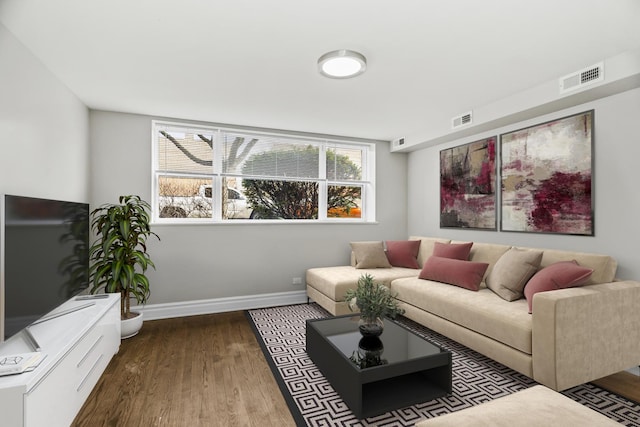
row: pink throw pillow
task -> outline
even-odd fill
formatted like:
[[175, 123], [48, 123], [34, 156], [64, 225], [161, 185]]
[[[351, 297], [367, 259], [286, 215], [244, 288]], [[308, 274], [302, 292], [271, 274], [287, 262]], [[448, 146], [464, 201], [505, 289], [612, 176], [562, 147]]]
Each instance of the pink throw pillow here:
[[418, 269], [420, 266], [418, 263], [417, 258], [420, 247], [420, 240], [409, 240], [405, 241], [385, 241], [387, 250], [386, 254], [389, 261], [392, 266]]
[[579, 266], [575, 259], [573, 261], [563, 261], [555, 263], [537, 272], [527, 283], [524, 289], [524, 294], [529, 306], [529, 313], [532, 313], [532, 305], [533, 297], [536, 293], [541, 292], [573, 287], [581, 286], [587, 283], [594, 269]]
[[487, 269], [490, 264], [484, 263], [467, 261], [443, 257], [431, 256], [426, 262], [419, 276], [420, 279], [432, 280], [454, 285], [475, 291], [479, 290], [480, 284]]
[[435, 242], [433, 253], [432, 255], [439, 257], [456, 259], [461, 260], [468, 260], [471, 249], [473, 242], [466, 243], [460, 244], [447, 244], [439, 242]]

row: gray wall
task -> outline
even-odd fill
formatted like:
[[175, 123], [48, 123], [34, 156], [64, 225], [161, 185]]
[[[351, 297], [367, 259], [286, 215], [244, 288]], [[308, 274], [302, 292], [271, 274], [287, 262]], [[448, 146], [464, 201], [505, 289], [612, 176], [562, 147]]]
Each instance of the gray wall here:
[[[356, 240], [381, 240], [404, 239], [407, 235], [406, 154], [390, 154], [388, 143], [379, 143], [376, 154], [377, 224], [259, 224], [234, 224], [154, 225], [153, 230], [161, 236], [162, 242], [150, 244], [150, 253], [158, 268], [149, 274], [154, 289], [148, 304], [156, 304], [303, 290], [303, 285], [292, 286], [292, 277], [304, 277], [305, 270], [314, 267], [346, 264], [349, 259], [349, 242]], [[137, 194], [149, 201], [151, 196], [151, 145], [152, 117], [101, 111], [90, 111], [91, 149], [91, 202], [94, 207], [102, 203], [115, 202], [120, 194]]]
[[[640, 252], [637, 248], [636, 241], [640, 235], [640, 222], [638, 218], [640, 211], [640, 140], [639, 122], [640, 114], [640, 88], [536, 118], [532, 120], [517, 123], [449, 143], [409, 153], [408, 168], [408, 231], [413, 235], [441, 236], [459, 240], [502, 243], [523, 246], [563, 249], [610, 254], [619, 261], [618, 274], [619, 278], [640, 280]], [[444, 229], [439, 229], [439, 153], [442, 149], [456, 146], [491, 136], [591, 109], [595, 110], [594, 168], [595, 232], [594, 237]]]
[[88, 165], [89, 156], [88, 131], [88, 109], [13, 36], [4, 26], [0, 26], [0, 193], [87, 202], [89, 198]]
[[[89, 158], [88, 129], [88, 109], [13, 36], [4, 26], [0, 24], [0, 196], [8, 194], [82, 202], [89, 202], [88, 162]], [[0, 291], [0, 323], [4, 322], [4, 295]], [[47, 287], [42, 289], [45, 297], [47, 291], [56, 287]], [[0, 325], [0, 331], [4, 330], [4, 325]]]

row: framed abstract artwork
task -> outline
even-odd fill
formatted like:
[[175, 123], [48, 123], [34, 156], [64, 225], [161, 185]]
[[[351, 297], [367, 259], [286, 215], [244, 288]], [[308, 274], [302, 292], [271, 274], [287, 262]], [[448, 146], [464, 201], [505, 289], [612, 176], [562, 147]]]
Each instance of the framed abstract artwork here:
[[594, 235], [593, 218], [592, 171], [593, 131], [594, 111], [592, 110], [501, 135], [501, 230], [508, 231], [586, 235]]
[[497, 230], [496, 212], [496, 143], [497, 137], [492, 137], [440, 151], [440, 228], [464, 228], [490, 230]]

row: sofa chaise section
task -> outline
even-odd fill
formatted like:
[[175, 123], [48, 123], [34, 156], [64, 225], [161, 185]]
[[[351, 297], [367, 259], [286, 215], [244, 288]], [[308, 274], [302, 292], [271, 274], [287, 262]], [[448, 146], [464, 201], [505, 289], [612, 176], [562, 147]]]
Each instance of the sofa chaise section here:
[[[337, 316], [352, 313], [348, 306], [344, 301], [345, 294], [348, 289], [355, 289], [360, 277], [365, 274], [369, 274], [378, 282], [390, 286], [391, 281], [401, 278], [418, 276], [420, 269], [398, 267], [384, 268], [370, 268], [364, 269], [356, 268], [357, 261], [354, 253], [352, 251], [349, 265], [313, 268], [306, 271], [306, 285], [307, 297], [317, 303], [333, 315]], [[410, 240], [420, 240], [420, 247], [417, 258], [418, 265], [422, 266], [432, 252], [436, 242], [447, 244], [451, 242], [451, 239], [420, 237], [411, 237]]]
[[360, 277], [364, 274], [369, 274], [378, 282], [390, 287], [391, 282], [396, 279], [408, 277], [415, 277], [419, 274], [420, 270], [399, 267], [385, 268], [357, 269], [352, 266], [338, 266], [334, 267], [313, 268], [306, 271], [307, 294], [308, 298], [312, 299], [335, 316], [347, 314], [351, 312], [346, 302], [344, 302], [346, 290], [355, 288]]

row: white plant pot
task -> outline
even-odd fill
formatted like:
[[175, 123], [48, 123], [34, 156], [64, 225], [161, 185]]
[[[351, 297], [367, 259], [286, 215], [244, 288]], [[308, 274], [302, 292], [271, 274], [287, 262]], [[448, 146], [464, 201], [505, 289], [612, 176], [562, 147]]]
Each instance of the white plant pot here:
[[138, 333], [142, 326], [143, 322], [143, 313], [136, 313], [132, 312], [132, 314], [137, 314], [137, 316], [129, 319], [121, 320], [121, 338], [124, 339], [129, 338], [134, 336]]

